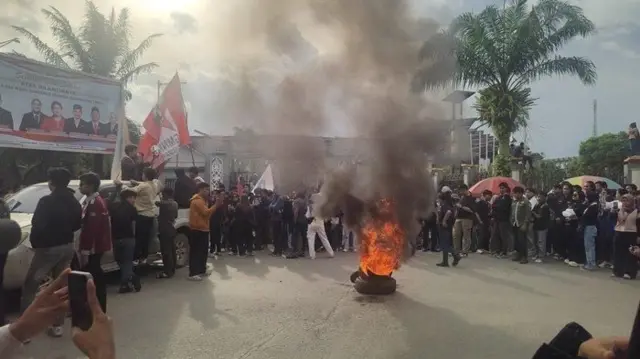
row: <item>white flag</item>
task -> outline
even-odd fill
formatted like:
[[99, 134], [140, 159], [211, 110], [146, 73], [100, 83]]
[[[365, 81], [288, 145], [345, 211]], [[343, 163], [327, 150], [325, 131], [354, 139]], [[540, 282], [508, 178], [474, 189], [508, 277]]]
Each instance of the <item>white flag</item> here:
[[261, 189], [266, 189], [272, 191], [275, 189], [273, 176], [272, 172], [271, 165], [269, 164], [263, 173], [254, 187], [252, 191], [254, 194], [256, 190], [256, 189], [260, 188]]

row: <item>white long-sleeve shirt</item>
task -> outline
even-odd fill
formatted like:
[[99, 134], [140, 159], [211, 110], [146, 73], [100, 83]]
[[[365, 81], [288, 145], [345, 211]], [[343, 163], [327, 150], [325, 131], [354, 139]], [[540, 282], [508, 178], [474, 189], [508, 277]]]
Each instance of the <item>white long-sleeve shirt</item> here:
[[0, 327], [0, 358], [5, 359], [9, 359], [13, 358], [16, 353], [22, 348], [23, 344], [15, 338], [14, 338], [9, 329], [9, 325], [4, 325], [6, 326]]

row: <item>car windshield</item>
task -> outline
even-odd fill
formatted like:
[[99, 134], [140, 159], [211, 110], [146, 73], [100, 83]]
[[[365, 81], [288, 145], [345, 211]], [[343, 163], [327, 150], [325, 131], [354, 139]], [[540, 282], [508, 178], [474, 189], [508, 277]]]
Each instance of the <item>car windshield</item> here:
[[[16, 193], [7, 200], [8, 207], [12, 213], [34, 213], [38, 202], [44, 196], [51, 193], [47, 184], [36, 184], [25, 188]], [[75, 186], [69, 186], [69, 189], [74, 191], [75, 198], [79, 200], [82, 196], [77, 187]]]

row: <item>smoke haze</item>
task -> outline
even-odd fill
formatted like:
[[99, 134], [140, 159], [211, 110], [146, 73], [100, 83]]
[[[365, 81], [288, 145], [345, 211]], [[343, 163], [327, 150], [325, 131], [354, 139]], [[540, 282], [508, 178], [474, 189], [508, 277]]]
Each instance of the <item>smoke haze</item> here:
[[323, 217], [333, 216], [339, 208], [344, 211], [347, 225], [359, 229], [379, 198], [389, 198], [394, 202], [400, 225], [410, 237], [415, 231], [417, 214], [426, 211], [434, 200], [433, 182], [427, 170], [427, 155], [442, 147], [446, 136], [438, 135], [428, 121], [419, 118], [443, 118], [438, 106], [409, 93], [411, 76], [418, 65], [417, 53], [422, 41], [437, 29], [436, 25], [410, 17], [407, 2], [398, 0], [246, 0], [234, 2], [226, 8], [228, 23], [218, 24], [220, 42], [214, 45], [231, 66], [225, 74], [239, 89], [228, 100], [228, 113], [242, 123], [248, 123], [256, 132], [305, 135], [317, 135], [324, 132], [339, 117], [344, 124], [366, 139], [367, 154], [366, 165], [326, 169], [324, 152], [304, 141], [283, 141], [271, 144], [261, 150], [283, 160], [293, 156], [304, 160], [298, 165], [287, 164], [287, 171], [279, 177], [297, 176], [319, 169], [331, 170], [325, 177], [321, 200], [315, 207]]

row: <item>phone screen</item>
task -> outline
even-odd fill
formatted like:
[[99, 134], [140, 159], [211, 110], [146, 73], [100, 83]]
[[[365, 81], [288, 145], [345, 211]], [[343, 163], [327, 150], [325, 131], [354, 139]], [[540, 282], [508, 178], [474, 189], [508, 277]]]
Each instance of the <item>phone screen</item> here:
[[69, 297], [71, 313], [72, 325], [86, 331], [92, 326], [92, 313], [88, 303], [87, 294], [87, 283], [89, 279], [92, 279], [92, 275], [88, 272], [72, 271], [68, 277], [68, 283]]

